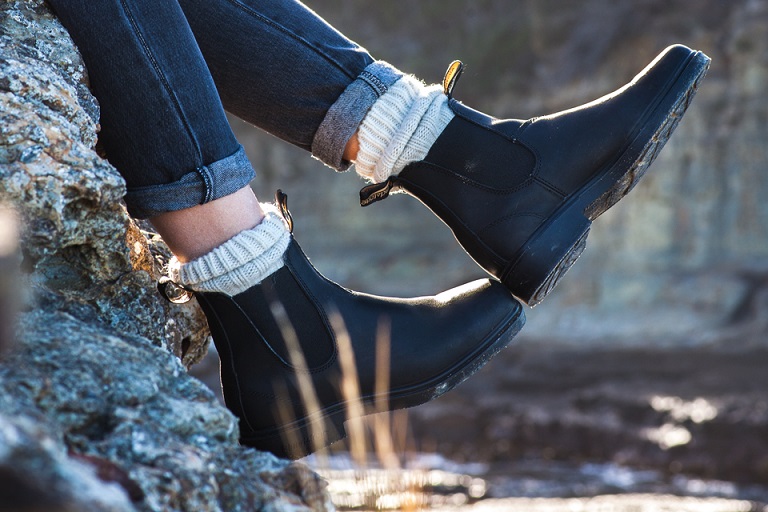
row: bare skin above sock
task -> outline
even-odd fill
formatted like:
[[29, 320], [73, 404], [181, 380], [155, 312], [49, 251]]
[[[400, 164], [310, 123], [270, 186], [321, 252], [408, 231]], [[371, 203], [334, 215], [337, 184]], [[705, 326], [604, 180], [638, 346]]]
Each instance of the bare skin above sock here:
[[282, 217], [274, 205], [264, 202], [261, 206], [265, 214], [264, 219], [254, 228], [243, 231], [210, 252], [190, 262], [182, 263], [175, 258], [170, 261], [168, 267], [169, 277], [175, 282], [196, 291], [205, 292], [218, 292], [233, 296], [238, 294], [259, 283], [284, 265], [283, 256], [290, 240], [289, 231]]

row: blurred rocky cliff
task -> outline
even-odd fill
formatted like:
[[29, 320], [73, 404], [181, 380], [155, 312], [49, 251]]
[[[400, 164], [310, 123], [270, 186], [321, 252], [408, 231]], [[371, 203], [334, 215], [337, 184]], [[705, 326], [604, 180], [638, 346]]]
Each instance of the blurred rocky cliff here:
[[[667, 45], [679, 42], [704, 51], [713, 59], [712, 67], [684, 120], [643, 181], [628, 198], [594, 224], [584, 255], [545, 303], [531, 311], [523, 337], [556, 338], [577, 343], [710, 345], [714, 344], [766, 345], [768, 324], [768, 178], [768, 1], [748, 0], [687, 2], [682, 0], [586, 0], [572, 3], [556, 0], [423, 0], [416, 2], [309, 0], [307, 4], [374, 55], [429, 81], [439, 81], [449, 61], [459, 58], [468, 66], [455, 91], [456, 97], [473, 107], [501, 117], [525, 118], [579, 105], [623, 85]], [[431, 293], [482, 274], [458, 248], [447, 230], [412, 198], [398, 195], [361, 210], [357, 203], [358, 177], [334, 174], [305, 154], [232, 120], [260, 173], [254, 188], [266, 200], [278, 186], [289, 192], [298, 235], [309, 255], [323, 272], [351, 287], [367, 291], [403, 295]]]
[[[236, 420], [204, 385], [187, 374], [185, 365], [196, 363], [205, 353], [208, 334], [202, 313], [193, 305], [175, 306], [160, 298], [155, 283], [167, 251], [161, 242], [141, 231], [121, 205], [126, 186], [117, 172], [94, 152], [99, 110], [88, 90], [86, 72], [74, 45], [42, 0], [21, 0], [0, 2], [0, 202], [4, 207], [0, 212], [0, 345], [6, 345], [0, 365], [0, 511], [17, 511], [326, 510], [329, 506], [322, 481], [305, 467], [239, 446]], [[21, 311], [15, 336], [10, 328], [13, 310]], [[21, 226], [17, 250], [15, 225]]]
[[[421, 0], [417, 2], [307, 0], [309, 5], [372, 54], [428, 81], [439, 81], [449, 61], [460, 59], [468, 66], [453, 94], [466, 104], [499, 117], [527, 118], [579, 105], [620, 87], [669, 44], [682, 43], [708, 53], [713, 63], [685, 118], [641, 183], [626, 199], [595, 222], [583, 256], [544, 303], [527, 312], [528, 321], [517, 341], [459, 389], [408, 413], [416, 447], [461, 460], [491, 462], [502, 473], [519, 477], [528, 460], [609, 461], [620, 464], [654, 468], [671, 481], [681, 473], [705, 478], [766, 484], [768, 480], [768, 380], [768, 115], [768, 2], [761, 0], [580, 0]], [[400, 295], [432, 293], [483, 274], [459, 248], [446, 228], [410, 196], [397, 196], [361, 209], [356, 194], [362, 183], [354, 174], [335, 174], [297, 150], [233, 119], [233, 124], [260, 173], [253, 187], [265, 199], [279, 186], [289, 193], [298, 238], [319, 270], [350, 287], [369, 292]]]

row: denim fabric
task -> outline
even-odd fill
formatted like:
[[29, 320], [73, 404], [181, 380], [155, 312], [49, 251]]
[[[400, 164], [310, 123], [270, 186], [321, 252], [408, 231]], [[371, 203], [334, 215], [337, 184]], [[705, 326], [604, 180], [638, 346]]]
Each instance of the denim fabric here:
[[[211, 72], [226, 110], [278, 137], [313, 153], [331, 167], [342, 169], [341, 155], [347, 142], [374, 101], [400, 73], [389, 65], [373, 66], [366, 72], [374, 60], [365, 49], [348, 39], [300, 2], [293, 0], [179, 0]], [[372, 99], [369, 91], [360, 91], [362, 100], [348, 102], [347, 116], [333, 116], [336, 137], [323, 137], [323, 146], [314, 143], [318, 129], [323, 124], [329, 109], [358, 77], [366, 73], [381, 84]], [[327, 158], [328, 153], [339, 157]], [[374, 72], [381, 72], [378, 80]]]
[[[126, 199], [131, 214], [147, 218], [163, 212], [186, 208], [225, 196], [246, 185], [256, 175], [227, 123], [224, 109], [299, 147], [317, 152], [331, 167], [344, 168], [340, 156], [346, 143], [374, 101], [399, 74], [388, 65], [371, 66], [375, 61], [364, 49], [344, 37], [308, 8], [293, 0], [49, 0], [52, 6], [78, 46], [88, 69], [92, 88], [102, 108], [100, 138], [112, 163], [126, 179], [129, 192]], [[326, 115], [344, 92], [344, 98], [326, 121]], [[366, 87], [351, 85], [362, 81]]]
[[232, 155], [200, 167], [171, 183], [157, 185], [132, 187], [128, 189], [125, 199], [131, 215], [137, 218], [148, 218], [163, 212], [181, 209], [204, 203], [231, 194], [248, 185], [255, 175], [243, 148], [241, 147]]
[[312, 144], [312, 152], [315, 157], [336, 170], [342, 171], [347, 169], [351, 164], [343, 159], [343, 153], [347, 142], [356, 131], [366, 114], [377, 99], [386, 92], [389, 87], [402, 77], [402, 73], [395, 68], [383, 61], [376, 61], [365, 68], [330, 108], [315, 134]]
[[[51, 4], [82, 53], [87, 68], [92, 89], [101, 106], [101, 131], [99, 136], [111, 162], [124, 176], [129, 191], [142, 191], [129, 194], [128, 203], [130, 213], [142, 217], [192, 206], [216, 197], [206, 191], [193, 199], [186, 191], [193, 180], [207, 190], [209, 177], [205, 168], [238, 152], [240, 147], [228, 124], [217, 92], [182, 10], [176, 1], [159, 0], [53, 0]], [[160, 186], [167, 192], [165, 202], [157, 207], [144, 206], [142, 192], [156, 198], [151, 189]], [[246, 165], [227, 177], [246, 185], [255, 174], [245, 159]], [[176, 187], [168, 185], [179, 182], [184, 176], [185, 180]]]

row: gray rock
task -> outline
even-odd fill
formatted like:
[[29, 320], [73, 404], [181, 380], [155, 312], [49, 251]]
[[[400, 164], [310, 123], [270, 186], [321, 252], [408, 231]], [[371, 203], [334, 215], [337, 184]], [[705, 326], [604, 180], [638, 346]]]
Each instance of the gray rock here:
[[46, 433], [40, 423], [27, 416], [10, 417], [0, 414], [0, 510], [11, 512], [39, 511], [60, 512], [108, 512], [127, 512], [135, 509], [123, 488], [118, 483], [102, 481], [92, 465], [67, 455], [59, 442]]
[[72, 42], [42, 0], [3, 2], [0, 10], [0, 202], [13, 205], [21, 219], [21, 265], [26, 286], [14, 347], [0, 365], [0, 493], [0, 510], [179, 510], [332, 510], [323, 481], [306, 467], [239, 446], [237, 421], [202, 383], [187, 374], [187, 367], [204, 356], [209, 338], [203, 315], [196, 304], [172, 305], [158, 295], [155, 282], [169, 253], [159, 238], [144, 231], [128, 216], [121, 200], [126, 188], [118, 173], [94, 151], [97, 135], [98, 105], [88, 91], [86, 71]]
[[32, 413], [61, 436], [60, 443], [87, 463], [118, 468], [124, 475], [118, 481], [126, 495], [134, 498], [137, 510], [253, 510], [272, 507], [277, 510], [323, 510], [327, 507], [324, 483], [303, 465], [292, 463], [239, 446], [236, 420], [203, 384], [189, 376], [178, 358], [144, 338], [117, 333], [101, 324], [94, 309], [90, 319], [47, 309], [23, 315], [17, 348], [0, 369], [1, 411], [8, 415], [21, 417]]
[[148, 338], [182, 356], [182, 346], [189, 346], [184, 362], [190, 365], [203, 355], [207, 337], [204, 318], [196, 306], [173, 306], [157, 299], [154, 282], [160, 269], [150, 243], [126, 212], [121, 200], [125, 192], [124, 182], [115, 169], [95, 153], [98, 106], [87, 90], [85, 68], [69, 37], [42, 2], [12, 2], [4, 4], [0, 16], [0, 42], [3, 47], [0, 103], [2, 138], [0, 149], [0, 196], [16, 206], [23, 221], [23, 255], [29, 281], [48, 302], [57, 302], [59, 308], [76, 312], [86, 306], [97, 309], [101, 320], [118, 330]]

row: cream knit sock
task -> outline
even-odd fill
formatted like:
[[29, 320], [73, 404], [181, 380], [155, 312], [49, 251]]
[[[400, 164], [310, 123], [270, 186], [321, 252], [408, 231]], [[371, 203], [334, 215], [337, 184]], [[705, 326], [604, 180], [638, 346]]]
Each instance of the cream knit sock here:
[[361, 124], [358, 132], [359, 150], [355, 165], [357, 173], [376, 183], [384, 182], [391, 174], [397, 174], [409, 163], [423, 159], [436, 139], [454, 116], [448, 105], [448, 99], [440, 85], [428, 86], [414, 77], [406, 75], [393, 84], [373, 105]]
[[262, 202], [261, 206], [265, 213], [265, 217], [260, 224], [251, 229], [243, 231], [208, 253], [190, 262], [180, 263], [174, 256], [168, 264], [169, 277], [175, 282], [196, 291], [207, 292], [218, 292], [233, 296], [238, 294], [259, 283], [284, 265], [283, 256], [290, 240], [290, 234], [282, 217], [274, 205]]

